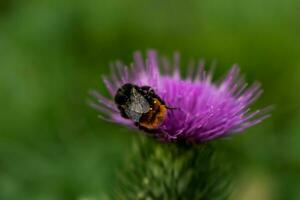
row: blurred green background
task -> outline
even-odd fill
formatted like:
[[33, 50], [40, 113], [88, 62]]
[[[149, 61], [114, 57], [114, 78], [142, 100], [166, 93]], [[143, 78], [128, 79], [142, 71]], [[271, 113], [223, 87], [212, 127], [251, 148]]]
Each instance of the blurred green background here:
[[130, 63], [133, 51], [154, 48], [161, 54], [171, 57], [175, 49], [181, 52], [183, 69], [190, 58], [205, 58], [208, 63], [217, 59], [217, 76], [226, 71], [233, 63], [238, 63], [249, 82], [259, 80], [263, 85], [265, 93], [255, 106], [275, 105], [272, 118], [242, 134], [225, 141], [231, 156], [235, 160], [240, 171], [237, 185], [231, 199], [300, 199], [300, 118], [299, 107], [300, 95], [299, 91], [300, 81], [300, 3], [296, 0], [254, 0], [250, 1], [228, 0], [161, 1], [115, 0], [89, 1], [53, 0], [0, 0], [0, 102], [1, 106], [0, 123], [0, 200], [58, 200], [62, 199], [89, 200], [107, 199], [107, 194], [112, 193], [116, 179], [116, 170], [122, 166], [122, 162], [128, 153], [135, 134], [122, 127], [104, 122], [97, 118], [97, 112], [87, 106], [88, 90], [95, 88], [106, 92], [100, 80], [101, 75], [109, 72], [109, 63], [117, 59]]

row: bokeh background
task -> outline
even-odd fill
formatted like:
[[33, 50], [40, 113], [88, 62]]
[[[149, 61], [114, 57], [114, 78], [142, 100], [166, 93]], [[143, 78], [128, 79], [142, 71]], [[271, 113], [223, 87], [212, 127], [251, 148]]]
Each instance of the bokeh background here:
[[161, 1], [117, 0], [83, 1], [59, 0], [0, 0], [0, 192], [0, 199], [7, 200], [69, 200], [91, 200], [106, 199], [113, 191], [116, 180], [116, 173], [130, 149], [135, 134], [122, 127], [104, 122], [97, 118], [97, 112], [91, 109], [86, 103], [89, 98], [88, 92], [92, 87], [107, 94], [100, 80], [101, 75], [109, 72], [109, 63], [119, 58], [130, 64], [134, 50], [157, 49], [160, 54], [170, 57], [176, 49], [182, 54], [182, 70], [190, 59], [206, 58], [207, 64], [217, 60], [217, 76], [228, 70], [232, 64], [238, 63], [249, 82], [258, 80], [263, 84], [264, 94], [255, 106], [274, 105], [273, 116], [263, 123], [246, 131], [245, 133], [226, 140], [226, 145], [239, 170], [238, 181], [231, 199], [267, 200], [272, 199], [300, 199], [300, 115], [299, 110], [300, 92], [300, 3], [296, 0], [254, 0], [250, 1], [228, 0]]

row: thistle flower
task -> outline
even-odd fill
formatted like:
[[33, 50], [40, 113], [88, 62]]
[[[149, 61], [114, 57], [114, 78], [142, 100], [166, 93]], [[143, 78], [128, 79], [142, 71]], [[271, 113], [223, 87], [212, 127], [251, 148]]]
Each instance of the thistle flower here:
[[122, 117], [113, 99], [118, 89], [124, 84], [129, 83], [139, 86], [150, 86], [161, 99], [163, 99], [166, 105], [175, 109], [169, 109], [165, 118], [154, 133], [148, 133], [160, 140], [169, 141], [202, 142], [226, 136], [243, 131], [243, 130], [256, 124], [267, 118], [266, 109], [262, 110], [250, 111], [249, 106], [258, 99], [262, 92], [259, 83], [255, 83], [248, 87], [239, 73], [239, 67], [233, 66], [225, 77], [218, 84], [212, 82], [212, 72], [206, 72], [204, 68], [204, 64], [200, 62], [197, 68], [189, 67], [189, 74], [185, 79], [180, 75], [179, 66], [179, 55], [175, 53], [173, 63], [169, 65], [169, 61], [165, 59], [159, 63], [155, 51], [147, 51], [147, 61], [144, 61], [140, 52], [134, 53], [134, 61], [130, 68], [119, 62], [112, 66], [112, 72], [110, 77], [103, 77], [103, 81], [112, 98], [108, 98], [95, 91], [91, 94], [97, 98], [97, 103], [91, 105], [101, 112], [104, 119], [136, 129], [133, 121]]

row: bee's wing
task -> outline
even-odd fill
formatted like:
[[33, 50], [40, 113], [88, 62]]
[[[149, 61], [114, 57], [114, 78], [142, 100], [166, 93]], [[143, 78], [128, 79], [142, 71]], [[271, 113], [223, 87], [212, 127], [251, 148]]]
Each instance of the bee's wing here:
[[125, 110], [125, 112], [128, 117], [135, 122], [139, 122], [140, 119], [142, 115], [142, 113], [138, 113], [129, 109], [127, 110]]
[[149, 112], [150, 106], [147, 100], [134, 88], [133, 88], [131, 92], [130, 101], [127, 105], [124, 106], [126, 115], [131, 119], [136, 122], [139, 122], [140, 117], [145, 113]]
[[131, 98], [131, 104], [129, 106], [129, 110], [133, 111], [137, 113], [141, 113], [142, 114], [148, 112], [150, 108], [150, 106], [148, 102], [145, 98], [145, 97], [140, 94], [134, 87], [132, 90], [132, 94], [130, 100]]

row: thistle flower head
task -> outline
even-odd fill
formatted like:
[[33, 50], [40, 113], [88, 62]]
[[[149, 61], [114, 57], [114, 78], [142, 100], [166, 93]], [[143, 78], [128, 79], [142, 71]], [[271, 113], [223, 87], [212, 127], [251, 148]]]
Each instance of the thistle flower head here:
[[203, 63], [200, 62], [197, 68], [190, 67], [188, 75], [185, 79], [180, 75], [179, 66], [179, 55], [175, 53], [172, 65], [168, 60], [158, 61], [157, 56], [155, 51], [148, 51], [146, 60], [144, 61], [139, 51], [134, 54], [134, 61], [132, 65], [128, 67], [119, 62], [112, 66], [112, 74], [108, 77], [103, 77], [103, 81], [112, 98], [107, 98], [97, 92], [92, 93], [97, 99], [97, 103], [92, 105], [100, 111], [104, 119], [133, 128], [137, 128], [132, 120], [123, 118], [113, 99], [118, 89], [124, 84], [129, 83], [139, 86], [150, 86], [155, 92], [164, 102], [166, 106], [175, 109], [168, 109], [166, 116], [160, 125], [150, 134], [164, 141], [179, 141], [183, 140], [189, 142], [202, 142], [229, 135], [240, 132], [247, 128], [260, 122], [269, 116], [264, 110], [250, 111], [249, 107], [261, 94], [260, 84], [255, 83], [250, 86], [247, 85], [239, 74], [239, 67], [233, 66], [228, 73], [218, 84], [212, 82], [212, 73], [205, 71]]

